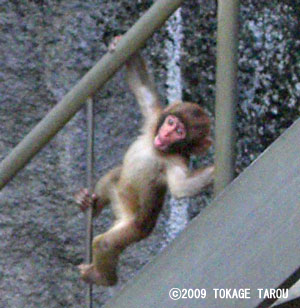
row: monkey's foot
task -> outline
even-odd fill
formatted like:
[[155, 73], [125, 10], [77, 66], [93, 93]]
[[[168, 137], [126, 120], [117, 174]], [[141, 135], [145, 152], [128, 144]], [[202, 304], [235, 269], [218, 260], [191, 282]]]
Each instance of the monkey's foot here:
[[117, 282], [117, 276], [115, 272], [113, 273], [103, 273], [98, 271], [93, 264], [82, 264], [78, 266], [81, 275], [81, 279], [87, 283], [105, 286], [112, 286], [116, 284]]

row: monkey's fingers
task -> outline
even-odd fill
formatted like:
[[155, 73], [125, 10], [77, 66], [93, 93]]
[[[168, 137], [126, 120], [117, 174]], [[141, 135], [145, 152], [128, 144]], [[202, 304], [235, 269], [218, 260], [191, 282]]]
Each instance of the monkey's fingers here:
[[96, 201], [98, 198], [96, 194], [94, 192], [91, 197], [92, 201]]
[[205, 186], [207, 186], [213, 184], [214, 180], [215, 172], [215, 166], [213, 165], [208, 167], [207, 167], [203, 170], [203, 174], [205, 182]]
[[90, 207], [89, 205], [81, 204], [79, 206], [81, 211], [84, 212]]
[[78, 205], [88, 205], [90, 202], [86, 197], [81, 195], [78, 195], [74, 197], [75, 201]]
[[93, 205], [94, 201], [92, 198], [89, 194], [87, 189], [85, 188], [81, 189], [80, 190], [80, 191], [74, 195], [75, 202], [80, 206], [81, 211], [86, 211], [87, 209]]
[[88, 190], [85, 188], [81, 188], [78, 192], [74, 194], [74, 198], [76, 202], [78, 200], [80, 201], [86, 196], [88, 195]]
[[89, 272], [93, 267], [91, 264], [80, 264], [78, 267], [79, 270], [81, 275], [83, 275]]
[[115, 50], [118, 43], [122, 37], [122, 35], [117, 35], [119, 36], [115, 36], [109, 45], [108, 49], [110, 53], [111, 52], [115, 52], [113, 51]]
[[79, 204], [80, 208], [82, 211], [86, 211], [87, 209], [92, 207], [94, 206], [94, 202], [89, 198], [90, 199], [85, 198], [87, 199], [83, 199]]

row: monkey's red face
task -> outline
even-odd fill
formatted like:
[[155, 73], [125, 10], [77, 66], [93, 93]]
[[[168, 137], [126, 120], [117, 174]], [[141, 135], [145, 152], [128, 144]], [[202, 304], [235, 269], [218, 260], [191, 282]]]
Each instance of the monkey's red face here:
[[170, 146], [176, 142], [180, 141], [185, 139], [186, 135], [186, 130], [184, 125], [181, 120], [177, 117], [173, 115], [168, 115], [159, 129], [157, 134], [154, 140], [154, 145], [156, 149], [163, 151], [167, 151]]

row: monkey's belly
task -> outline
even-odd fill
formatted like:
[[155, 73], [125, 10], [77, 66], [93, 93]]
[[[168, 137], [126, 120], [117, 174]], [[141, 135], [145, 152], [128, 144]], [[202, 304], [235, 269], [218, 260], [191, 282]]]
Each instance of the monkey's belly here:
[[162, 167], [158, 164], [154, 164], [150, 166], [148, 163], [143, 165], [141, 161], [139, 161], [134, 164], [128, 164], [124, 169], [122, 173], [118, 187], [118, 192], [121, 199], [126, 202], [131, 211], [135, 212], [139, 210], [144, 207], [150, 207], [154, 204], [162, 203], [166, 189], [166, 186], [164, 182], [164, 177], [162, 171]]

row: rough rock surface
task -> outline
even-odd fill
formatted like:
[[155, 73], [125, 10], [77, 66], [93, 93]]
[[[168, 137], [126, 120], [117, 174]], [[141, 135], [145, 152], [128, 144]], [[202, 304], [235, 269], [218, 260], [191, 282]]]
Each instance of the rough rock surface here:
[[[83, 307], [85, 297], [84, 284], [79, 281], [76, 266], [84, 260], [84, 218], [72, 201], [74, 191], [85, 184], [85, 110], [81, 110], [57, 135], [0, 193], [0, 306], [18, 308], [51, 307]], [[150, 5], [153, 1], [95, 1], [22, 0], [18, 1], [0, 0], [0, 159], [4, 158], [106, 51], [106, 45], [114, 35], [125, 32]], [[259, 1], [243, 0], [241, 10], [241, 29], [238, 122], [238, 151], [237, 172], [241, 171], [299, 116], [300, 78], [299, 1]], [[185, 100], [201, 102], [210, 112], [213, 118], [215, 86], [216, 8], [214, 1], [193, 0], [185, 3], [182, 10], [184, 39], [182, 49], [183, 96]], [[137, 134], [141, 117], [133, 97], [128, 93], [121, 71], [95, 96], [96, 108], [96, 160], [95, 175], [99, 176], [121, 161], [122, 155]], [[166, 205], [152, 237], [129, 248], [122, 256], [120, 264], [120, 283], [113, 291], [95, 287], [94, 296], [96, 307], [101, 305], [164, 247], [168, 240], [165, 228], [169, 212]], [[168, 34], [164, 27], [150, 39], [144, 51], [154, 73], [161, 96], [165, 98], [166, 58], [164, 42]], [[189, 214], [190, 218], [199, 213], [201, 207], [208, 203], [210, 191], [203, 193], [200, 199], [190, 200]], [[108, 208], [95, 224], [96, 233], [109, 227], [111, 215]], [[203, 158], [204, 164], [211, 159], [213, 149], [208, 157]]]

